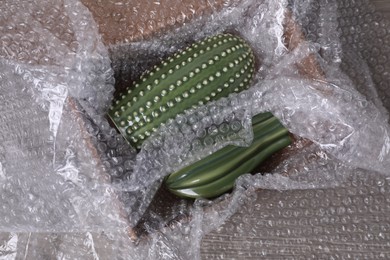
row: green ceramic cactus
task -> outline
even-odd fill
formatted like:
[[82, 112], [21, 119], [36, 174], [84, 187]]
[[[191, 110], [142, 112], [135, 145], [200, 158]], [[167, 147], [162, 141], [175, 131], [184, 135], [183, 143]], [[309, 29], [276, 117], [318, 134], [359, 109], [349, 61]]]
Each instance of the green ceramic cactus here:
[[248, 147], [239, 147], [231, 145], [225, 147], [197, 162], [181, 169], [178, 171], [169, 175], [165, 180], [165, 184], [169, 190], [179, 196], [187, 198], [212, 198], [220, 195], [233, 188], [236, 179], [243, 174], [249, 173], [273, 154], [291, 144], [291, 139], [287, 130], [279, 121], [279, 120], [270, 113], [264, 113], [258, 115], [253, 118], [252, 126], [254, 136], [252, 144]]
[[121, 133], [134, 147], [140, 148], [144, 140], [154, 132], [163, 123], [190, 108], [205, 104], [210, 101], [225, 97], [234, 92], [239, 92], [249, 87], [254, 71], [254, 58], [251, 48], [239, 37], [228, 34], [219, 34], [193, 44], [187, 48], [175, 54], [149, 72], [145, 74], [116, 101], [111, 108], [108, 115]]
[[[140, 79], [127, 89], [113, 105], [108, 112], [108, 116], [128, 142], [139, 149], [144, 141], [163, 124], [186, 110], [246, 89], [250, 86], [254, 70], [254, 58], [251, 48], [239, 37], [228, 34], [220, 34], [196, 43], [172, 56], [150, 71], [142, 75]], [[180, 196], [188, 198], [210, 198], [218, 196], [232, 188], [237, 177], [249, 172], [275, 152], [285, 147], [291, 143], [288, 132], [271, 113], [264, 113], [253, 117], [254, 142], [250, 147], [244, 147], [228, 146], [205, 158], [168, 176], [165, 180], [165, 184], [169, 190]]]

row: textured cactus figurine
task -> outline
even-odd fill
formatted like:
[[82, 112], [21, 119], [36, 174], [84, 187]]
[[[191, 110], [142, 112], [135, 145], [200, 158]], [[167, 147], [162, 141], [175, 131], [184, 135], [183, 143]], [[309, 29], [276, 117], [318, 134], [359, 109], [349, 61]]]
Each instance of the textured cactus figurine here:
[[177, 53], [146, 73], [123, 93], [119, 99], [115, 101], [108, 114], [114, 124], [128, 142], [139, 149], [145, 139], [151, 135], [163, 123], [188, 109], [202, 105], [210, 101], [225, 97], [234, 92], [239, 92], [249, 87], [254, 71], [254, 58], [251, 48], [239, 37], [228, 34], [220, 34], [196, 43]]
[[[239, 92], [249, 87], [254, 71], [254, 57], [251, 49], [241, 38], [228, 34], [220, 34], [196, 43], [172, 56], [151, 71], [146, 73], [115, 101], [108, 114], [112, 121], [125, 138], [136, 148], [141, 148], [142, 142], [158, 129], [160, 125], [186, 110], [229, 95], [234, 92]], [[236, 178], [243, 174], [248, 173], [274, 153], [287, 146], [291, 143], [288, 131], [271, 113], [264, 113], [254, 117], [252, 123], [254, 136], [254, 140], [251, 146], [245, 147], [230, 146], [223, 148], [211, 155], [168, 176], [165, 180], [165, 184], [168, 189], [179, 196], [189, 198], [214, 198], [233, 188]]]
[[278, 119], [268, 112], [257, 115], [252, 119], [252, 126], [254, 138], [252, 144], [248, 147], [239, 147], [231, 145], [225, 147], [197, 162], [181, 169], [178, 171], [169, 175], [165, 180], [165, 184], [168, 189], [175, 194], [181, 197], [190, 198], [212, 198], [220, 195], [232, 189], [237, 178], [245, 173], [249, 173], [273, 154], [291, 144], [291, 140], [288, 130], [280, 123]]

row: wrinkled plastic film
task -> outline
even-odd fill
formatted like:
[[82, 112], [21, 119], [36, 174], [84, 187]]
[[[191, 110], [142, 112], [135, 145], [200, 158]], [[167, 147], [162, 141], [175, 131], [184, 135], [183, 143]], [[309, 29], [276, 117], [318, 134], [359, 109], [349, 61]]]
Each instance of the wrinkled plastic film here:
[[[289, 212], [304, 213], [311, 207], [317, 208], [319, 195], [339, 202], [318, 205], [319, 213], [305, 215], [306, 222], [300, 222], [301, 227], [314, 232], [316, 223], [320, 223], [322, 238], [332, 241], [364, 241], [356, 233], [346, 238], [338, 236], [340, 230], [332, 229], [335, 235], [326, 236], [331, 222], [319, 218], [322, 208], [341, 225], [345, 223], [341, 216], [354, 219], [355, 212], [363, 211], [365, 220], [370, 224], [372, 211], [384, 216], [388, 211], [383, 200], [387, 186], [385, 179], [389, 165], [389, 142], [387, 78], [389, 69], [385, 62], [389, 56], [387, 48], [371, 47], [387, 41], [388, 33], [382, 31], [387, 24], [367, 4], [360, 1], [351, 4], [338, 1], [323, 3], [298, 1], [294, 3], [244, 1], [176, 29], [171, 33], [148, 40], [110, 47], [114, 73], [131, 71], [134, 77], [156, 60], [184, 46], [186, 41], [193, 41], [224, 30], [239, 32], [250, 44], [261, 62], [253, 87], [249, 90], [179, 116], [162, 128], [160, 133], [146, 143], [138, 156], [109, 125], [104, 115], [113, 93], [113, 73], [107, 51], [102, 44], [95, 24], [88, 10], [75, 1], [64, 1], [63, 5], [8, 3], [3, 7], [14, 23], [26, 23], [38, 37], [28, 37], [22, 33], [8, 33], [5, 38], [17, 43], [24, 37], [37, 40], [43, 53], [19, 55], [18, 46], [2, 49], [1, 74], [2, 121], [0, 171], [3, 222], [0, 229], [7, 232], [26, 231], [79, 231], [70, 234], [3, 233], [5, 256], [22, 258], [26, 255], [39, 257], [43, 255], [96, 258], [108, 256], [143, 259], [200, 259], [201, 238], [213, 230], [218, 229], [204, 239], [201, 252], [204, 257], [229, 256], [222, 243], [211, 247], [207, 243], [225, 232], [240, 237], [249, 232], [253, 237], [273, 237], [278, 228], [270, 224], [267, 214], [283, 224], [283, 219], [294, 221]], [[239, 178], [236, 191], [214, 202], [199, 201], [186, 213], [191, 217], [171, 227], [157, 215], [153, 216], [160, 230], [135, 247], [124, 232], [114, 232], [135, 224], [146, 210], [160, 184], [163, 176], [228, 144], [247, 145], [251, 142], [250, 117], [265, 110], [272, 111], [292, 133], [314, 142], [283, 162], [270, 174]], [[292, 9], [294, 19], [302, 30], [305, 39], [291, 51], [283, 45], [285, 11], [288, 5]], [[324, 75], [311, 77], [300, 69], [309, 55], [313, 55]], [[285, 239], [271, 246], [264, 246], [247, 256], [261, 256], [280, 251]], [[45, 5], [48, 10], [56, 9], [53, 16], [45, 14], [40, 18], [25, 14], [23, 10], [36, 10]], [[233, 139], [224, 139], [218, 129], [240, 125]], [[304, 234], [294, 230], [283, 234], [284, 239], [296, 235], [295, 245], [301, 245]], [[358, 228], [371, 234], [379, 244], [382, 234], [366, 225]], [[60, 25], [68, 29], [59, 34], [51, 27], [57, 21], [44, 19], [62, 17]], [[323, 251], [298, 248], [291, 255], [300, 253], [317, 256]], [[269, 189], [265, 194], [274, 204], [256, 195], [255, 189]], [[201, 139], [206, 131], [217, 134], [211, 140]], [[243, 248], [260, 248], [248, 240]], [[368, 245], [361, 255], [369, 255], [373, 248]], [[293, 201], [303, 202], [298, 206], [284, 207]], [[310, 236], [312, 242], [321, 246], [322, 242]], [[386, 218], [381, 218], [378, 225], [386, 225]], [[366, 195], [370, 188], [375, 189], [374, 195]], [[365, 198], [375, 201], [368, 207]], [[286, 191], [280, 195], [272, 189]], [[347, 192], [352, 184], [354, 194]], [[372, 42], [373, 33], [379, 41]], [[105, 229], [105, 234], [95, 233]], [[124, 65], [127, 58], [130, 65]]]

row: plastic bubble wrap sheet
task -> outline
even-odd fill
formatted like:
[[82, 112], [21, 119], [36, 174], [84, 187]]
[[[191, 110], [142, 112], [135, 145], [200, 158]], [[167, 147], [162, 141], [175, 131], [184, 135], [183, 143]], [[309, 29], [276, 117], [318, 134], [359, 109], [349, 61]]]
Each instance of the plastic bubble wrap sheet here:
[[[390, 143], [388, 117], [390, 87], [389, 82], [390, 35], [387, 22], [365, 1], [253, 1], [249, 0], [225, 2], [223, 7], [157, 37], [131, 43], [123, 43], [107, 47], [103, 43], [93, 16], [85, 6], [76, 0], [65, 0], [54, 3], [47, 1], [5, 1], [0, 7], [0, 109], [0, 231], [0, 257], [7, 259], [132, 259], [267, 258], [294, 259], [299, 258], [389, 258], [389, 234], [388, 171], [390, 164]], [[166, 125], [144, 145], [137, 155], [110, 126], [104, 116], [114, 94], [114, 74], [117, 88], [123, 85], [159, 60], [190, 42], [223, 31], [237, 32], [250, 43], [260, 63], [253, 87], [247, 91], [187, 112]], [[235, 191], [214, 201], [197, 201], [188, 208], [183, 201], [170, 214], [174, 217], [184, 212], [187, 218], [170, 225], [158, 214], [149, 213], [149, 220], [157, 231], [151, 233], [137, 244], [132, 243], [127, 230], [136, 224], [147, 209], [164, 176], [228, 144], [249, 145], [252, 137], [250, 127], [251, 116], [266, 110], [272, 111], [293, 134], [312, 141], [311, 145], [296, 144], [299, 150], [274, 169], [272, 174], [244, 176], [238, 180]], [[290, 9], [295, 31], [301, 36], [298, 45], [285, 46], [285, 19], [291, 15], [285, 11]], [[235, 138], [225, 139], [219, 128], [237, 126]], [[203, 139], [205, 131], [216, 133], [212, 139]], [[157, 13], [145, 13], [153, 20]]]

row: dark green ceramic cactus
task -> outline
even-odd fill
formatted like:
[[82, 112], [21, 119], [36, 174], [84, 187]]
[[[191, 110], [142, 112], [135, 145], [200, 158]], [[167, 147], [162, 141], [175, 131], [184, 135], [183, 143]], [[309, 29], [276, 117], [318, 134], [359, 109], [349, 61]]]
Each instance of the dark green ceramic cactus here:
[[241, 38], [228, 34], [220, 34], [196, 43], [179, 52], [144, 75], [117, 100], [111, 108], [108, 115], [121, 133], [133, 146], [140, 148], [144, 140], [152, 134], [163, 123], [190, 108], [205, 104], [209, 101], [225, 97], [234, 92], [239, 92], [249, 87], [254, 71], [254, 57], [251, 49]]
[[254, 137], [252, 144], [248, 147], [239, 147], [231, 145], [225, 147], [197, 162], [181, 169], [176, 172], [171, 174], [166, 178], [165, 183], [166, 187], [172, 192], [179, 196], [187, 198], [212, 198], [220, 195], [233, 188], [236, 179], [243, 174], [249, 173], [273, 154], [291, 144], [291, 139], [287, 130], [279, 121], [279, 120], [270, 113], [265, 113], [257, 115], [253, 118], [252, 125]]

